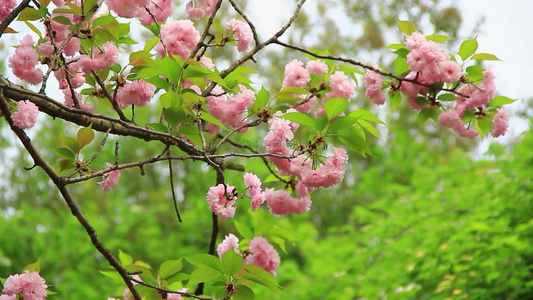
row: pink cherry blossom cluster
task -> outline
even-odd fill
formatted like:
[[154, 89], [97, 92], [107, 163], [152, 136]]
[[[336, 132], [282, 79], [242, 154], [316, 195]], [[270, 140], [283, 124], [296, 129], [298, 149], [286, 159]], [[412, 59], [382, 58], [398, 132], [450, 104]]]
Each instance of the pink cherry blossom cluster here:
[[11, 300], [19, 299], [18, 295], [22, 296], [26, 300], [42, 300], [46, 298], [47, 294], [46, 290], [47, 286], [44, 279], [40, 276], [38, 272], [31, 272], [27, 270], [21, 274], [17, 274], [9, 276], [4, 283], [3, 292], [5, 295], [0, 295], [0, 300], [5, 300], [10, 299]]
[[243, 177], [244, 182], [248, 189], [246, 195], [251, 198], [251, 202], [252, 210], [257, 210], [261, 204], [265, 202], [265, 195], [261, 189], [261, 180], [255, 174], [249, 173], [245, 173]]
[[204, 17], [209, 16], [213, 13], [219, 0], [194, 0], [187, 3], [186, 8], [186, 12], [187, 18], [195, 20], [200, 19]]
[[[343, 71], [337, 71], [329, 76], [329, 85], [331, 90], [324, 94], [321, 104], [317, 109], [315, 113], [316, 117], [327, 114], [325, 112], [324, 105], [328, 99], [333, 98], [343, 98], [348, 101], [349, 97], [354, 94], [355, 90], [354, 85], [350, 81], [348, 77]], [[342, 112], [339, 116], [343, 116]]]
[[[333, 148], [334, 154], [326, 159], [323, 165], [316, 169], [313, 169], [312, 159], [303, 154], [291, 159], [275, 157], [268, 157], [276, 166], [281, 175], [292, 175], [297, 177], [299, 181], [295, 188], [297, 193], [301, 198], [293, 198], [287, 191], [278, 191], [271, 189], [265, 190], [265, 197], [267, 200], [267, 204], [271, 212], [277, 214], [298, 213], [302, 213], [308, 210], [311, 204], [310, 198], [305, 196], [315, 189], [321, 187], [329, 187], [339, 183], [343, 179], [345, 171], [345, 165], [349, 159], [346, 150], [339, 148]], [[266, 153], [288, 156], [290, 156], [295, 152], [286, 143], [294, 138], [293, 128], [291, 126], [291, 122], [281, 118], [275, 117], [269, 121], [269, 133], [265, 136], [264, 141], [265, 149]]]
[[418, 73], [418, 78], [422, 83], [431, 84], [435, 83], [439, 81], [450, 83], [458, 81], [462, 74], [462, 67], [457, 62], [450, 60], [450, 55], [446, 52], [442, 51], [436, 42], [426, 40], [425, 36], [417, 32], [414, 32], [406, 38], [405, 46], [410, 49], [410, 51], [407, 56], [407, 62], [412, 73], [413, 72]]
[[[280, 259], [279, 254], [275, 248], [269, 243], [267, 239], [261, 236], [256, 236], [250, 240], [249, 247], [249, 253], [244, 253], [244, 264], [252, 264], [262, 268], [274, 276], [276, 276], [276, 270], [280, 264]], [[223, 254], [231, 250], [235, 251], [237, 253], [242, 255], [238, 248], [239, 244], [239, 240], [234, 234], [228, 234], [225, 238], [217, 247], [217, 252], [220, 259], [222, 259]]]
[[[118, 182], [120, 178], [121, 175], [120, 170], [114, 170], [109, 172], [102, 175], [102, 181], [97, 183], [100, 185], [100, 186], [102, 190], [109, 190], [113, 188]], [[106, 163], [106, 167], [109, 168], [113, 166], [112, 164], [108, 163]]]
[[27, 100], [17, 102], [18, 106], [18, 110], [11, 115], [11, 117], [15, 126], [21, 129], [25, 129], [33, 127], [36, 122], [39, 109], [35, 104]]
[[147, 26], [154, 23], [154, 19], [158, 22], [165, 22], [174, 10], [174, 4], [172, 0], [106, 0], [106, 4], [110, 10], [114, 11], [118, 16], [126, 18], [132, 18], [136, 17], [140, 19], [141, 24]]
[[39, 62], [39, 56], [38, 52], [34, 48], [34, 41], [30, 35], [26, 35], [21, 41], [19, 47], [15, 51], [14, 55], [9, 58], [9, 64], [12, 69], [14, 75], [23, 80], [31, 84], [37, 84], [41, 82], [43, 77], [43, 72], [36, 67]]
[[[212, 91], [213, 96], [206, 97], [206, 107], [208, 112], [219, 120], [224, 124], [229, 124], [235, 128], [242, 127], [245, 123], [246, 116], [244, 112], [246, 109], [253, 106], [255, 97], [255, 93], [243, 85], [239, 85], [240, 92], [233, 95], [234, 96], [228, 97], [224, 92], [223, 88], [217, 85]], [[210, 123], [205, 128], [211, 133], [215, 133], [219, 131], [220, 127]], [[245, 127], [238, 130], [240, 133], [245, 132], [249, 129]]]
[[233, 205], [237, 199], [236, 189], [232, 186], [224, 184], [218, 184], [218, 185], [211, 187], [207, 193], [206, 201], [209, 205], [211, 210], [217, 215], [224, 219], [231, 218], [235, 215], [236, 209]]
[[[58, 48], [59, 52], [64, 54], [68, 56], [72, 56], [80, 50], [80, 41], [78, 38], [71, 35], [72, 32], [69, 29], [69, 25], [63, 24], [53, 21], [53, 18], [58, 17], [64, 17], [70, 20], [70, 22], [74, 24], [80, 22], [80, 16], [72, 14], [57, 13], [53, 13], [51, 16], [52, 21], [50, 23], [52, 35], [47, 29], [45, 39], [47, 40], [39, 45], [38, 48], [39, 52], [46, 56], [52, 56], [54, 52], [54, 44]], [[69, 6], [60, 6], [59, 8], [65, 9], [69, 9]], [[51, 34], [53, 37], [53, 44], [50, 36]]]
[[373, 102], [378, 105], [383, 105], [386, 99], [384, 94], [382, 91], [382, 82], [383, 78], [380, 74], [372, 70], [368, 70], [364, 76], [364, 82], [366, 90], [365, 96], [373, 100]]
[[102, 46], [95, 49], [93, 48], [92, 58], [89, 55], [83, 54], [79, 57], [78, 63], [84, 73], [89, 74], [93, 70], [102, 70], [109, 67], [113, 66], [118, 60], [119, 50], [117, 46], [113, 43], [108, 41], [103, 44]]
[[197, 45], [200, 39], [200, 35], [191, 20], [180, 20], [173, 22], [161, 26], [161, 37], [165, 47], [161, 42], [156, 45], [156, 50], [160, 57], [164, 57], [166, 48], [168, 54], [173, 54], [181, 56], [184, 60], [187, 59], [191, 52]]
[[240, 20], [235, 19], [231, 19], [227, 24], [227, 30], [233, 31], [233, 35], [236, 41], [237, 41], [237, 45], [238, 51], [243, 52], [247, 50], [252, 40], [252, 33], [250, 28], [248, 24]]
[[0, 3], [0, 22], [4, 20], [11, 12], [16, 5], [16, 0], [5, 0]]
[[127, 83], [123, 86], [119, 87], [116, 96], [116, 100], [120, 108], [122, 109], [130, 105], [141, 106], [141, 107], [145, 105], [150, 101], [154, 94], [156, 89], [155, 85], [152, 84], [143, 80], [135, 80]]
[[[465, 128], [466, 123], [461, 120], [466, 110], [472, 110], [481, 108], [489, 103], [494, 98], [496, 90], [494, 83], [494, 76], [491, 70], [488, 69], [483, 72], [484, 77], [482, 83], [478, 85], [468, 84], [462, 85], [457, 91], [458, 98], [455, 103], [454, 107], [444, 112], [439, 115], [439, 122], [444, 126], [449, 127], [456, 131], [460, 136], [472, 138], [476, 137], [479, 133], [474, 129], [469, 129]], [[509, 115], [508, 111], [504, 109], [500, 109], [493, 119], [491, 131], [491, 136], [496, 137], [501, 136], [506, 132], [508, 125]]]

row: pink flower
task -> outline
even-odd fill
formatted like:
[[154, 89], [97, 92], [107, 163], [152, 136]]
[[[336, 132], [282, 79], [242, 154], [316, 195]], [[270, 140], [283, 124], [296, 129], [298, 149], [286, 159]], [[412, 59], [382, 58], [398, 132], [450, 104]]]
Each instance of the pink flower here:
[[130, 105], [142, 106], [146, 105], [150, 101], [154, 94], [156, 87], [152, 84], [142, 80], [136, 80], [126, 84], [118, 89], [116, 100], [118, 103], [120, 108], [122, 109]]
[[267, 205], [269, 208], [271, 213], [281, 215], [292, 213], [302, 214], [310, 209], [311, 203], [310, 197], [294, 198], [290, 195], [290, 193], [284, 190], [275, 190], [270, 188], [265, 190], [265, 196], [267, 200]]
[[77, 88], [83, 85], [86, 80], [83, 73], [81, 71], [81, 67], [78, 62], [68, 61], [68, 73], [66, 71], [64, 67], [55, 71], [54, 75], [59, 82], [59, 89], [65, 89], [70, 88], [68, 82], [66, 78], [67, 74], [69, 74], [70, 80], [72, 84], [72, 88]]
[[[75, 106], [74, 101], [70, 88], [66, 88], [62, 90], [65, 98], [65, 104], [68, 106], [73, 107]], [[94, 107], [88, 104], [81, 102], [81, 94], [75, 92], [76, 99], [78, 100], [81, 109], [85, 111], [92, 112], [94, 111]]]
[[14, 112], [11, 117], [15, 126], [21, 129], [25, 129], [33, 127], [36, 122], [37, 117], [39, 109], [35, 104], [27, 100], [17, 102], [18, 106], [18, 111]]
[[354, 92], [354, 86], [350, 82], [346, 74], [340, 71], [336, 71], [335, 73], [329, 76], [329, 84], [332, 89], [332, 91], [326, 94], [324, 98], [349, 98]]
[[[206, 97], [207, 107], [207, 111], [218, 119], [224, 124], [229, 124], [235, 128], [239, 127], [245, 124], [244, 119], [247, 117], [243, 114], [245, 110], [253, 105], [255, 96], [254, 92], [248, 89], [243, 85], [239, 85], [240, 92], [235, 94], [231, 97], [227, 98], [223, 89], [217, 85], [211, 93], [221, 95], [219, 96], [212, 96]], [[240, 129], [238, 132], [244, 132], [249, 128], [245, 127]]]
[[365, 86], [367, 90], [365, 94], [367, 98], [373, 99], [375, 104], [380, 105], [384, 104], [386, 99], [382, 91], [382, 76], [376, 72], [369, 69], [365, 74], [364, 79]]
[[210, 188], [207, 194], [206, 200], [209, 205], [211, 210], [217, 215], [224, 219], [228, 218], [232, 218], [235, 214], [236, 208], [233, 206], [237, 198], [236, 189], [232, 186], [223, 184], [219, 184]]
[[252, 33], [249, 27], [245, 22], [235, 19], [231, 19], [227, 24], [227, 29], [233, 31], [234, 38], [237, 42], [238, 51], [243, 52], [247, 50], [252, 40]]
[[494, 137], [498, 137], [504, 135], [506, 132], [508, 128], [510, 115], [508, 110], [504, 108], [500, 108], [494, 116], [492, 120], [491, 126], [491, 130], [490, 134]]
[[214, 11], [219, 0], [195, 0], [197, 1], [192, 1], [188, 2], [186, 6], [186, 10], [187, 18], [195, 20], [206, 16], [210, 16]]
[[[200, 39], [200, 34], [195, 28], [193, 23], [189, 20], [181, 20], [173, 22], [161, 26], [161, 33], [162, 39], [167, 49], [168, 53], [172, 54], [176, 54], [180, 56], [185, 60], [198, 43]], [[161, 58], [165, 55], [163, 46], [160, 42], [156, 47], [156, 50]]]
[[459, 80], [462, 75], [462, 70], [461, 65], [454, 61], [445, 61], [438, 64], [441, 70], [442, 74], [441, 79], [443, 82], [450, 83], [454, 82]]
[[285, 66], [285, 75], [282, 86], [285, 87], [291, 86], [298, 87], [304, 87], [308, 84], [310, 80], [310, 76], [309, 71], [304, 68], [302, 62], [296, 59], [295, 59], [289, 63]]
[[276, 270], [280, 264], [280, 258], [278, 253], [275, 249], [264, 237], [260, 236], [256, 236], [250, 241], [249, 248], [251, 255], [246, 256], [243, 263], [249, 264], [253, 264], [262, 268], [267, 271], [274, 276], [276, 276]]
[[479, 133], [473, 129], [468, 129], [464, 127], [465, 123], [461, 119], [462, 113], [461, 113], [455, 109], [450, 109], [447, 111], [443, 112], [439, 115], [438, 119], [442, 126], [449, 127], [457, 132], [460, 136], [472, 138], [476, 137]]
[[232, 249], [237, 253], [239, 253], [238, 247], [239, 245], [239, 239], [234, 235], [230, 233], [230, 234], [226, 236], [222, 242], [218, 245], [217, 250], [218, 255], [221, 260], [222, 260], [222, 258], [223, 254], [231, 250]]
[[3, 292], [9, 296], [14, 296], [17, 294], [21, 293], [24, 299], [33, 300], [40, 300], [46, 298], [47, 294], [46, 290], [47, 286], [44, 279], [36, 272], [31, 272], [27, 270], [21, 274], [12, 275], [7, 278], [4, 284]]
[[39, 61], [39, 56], [37, 52], [33, 47], [34, 44], [31, 36], [27, 35], [21, 42], [20, 47], [16, 49], [14, 55], [9, 58], [9, 64], [12, 69], [14, 75], [23, 80], [31, 84], [37, 84], [41, 82], [43, 77], [43, 72], [39, 69], [35, 69]]
[[145, 6], [149, 5], [150, 0], [106, 0], [106, 4], [110, 10], [113, 10], [118, 16], [126, 18], [131, 18], [135, 17], [140, 9], [144, 9]]
[[16, 5], [16, 0], [5, 0], [0, 3], [0, 22], [4, 20], [11, 12], [12, 10]]
[[15, 295], [11, 295], [11, 296], [3, 294], [4, 295], [0, 295], [0, 300], [17, 300], [17, 296]]
[[116, 45], [112, 42], [108, 41], [101, 46], [102, 51], [99, 49], [93, 52], [93, 59], [99, 62], [99, 68], [96, 68], [99, 70], [113, 66], [117, 61], [118, 59], [119, 50]]
[[[167, 300], [184, 300], [183, 296], [179, 294], [173, 293], [168, 293], [167, 296]], [[188, 288], [183, 288], [176, 291], [183, 292], [187, 292]]]
[[306, 68], [310, 74], [316, 74], [327, 73], [329, 70], [327, 64], [322, 61], [318, 60], [311, 60], [306, 64]]
[[[118, 182], [120, 178], [121, 174], [120, 175], [120, 170], [113, 170], [108, 172], [103, 175], [102, 176], [103, 181], [97, 183], [100, 185], [100, 186], [102, 190], [109, 190], [113, 188]], [[109, 163], [106, 163], [106, 167], [109, 168], [113, 167], [113, 165]]]
[[[175, 9], [173, 0], [151, 0], [148, 8], [153, 16], [154, 16], [156, 21], [160, 23], [165, 22]], [[142, 25], [147, 26], [155, 22], [151, 15], [147, 12], [145, 8], [138, 9], [137, 15]]]
[[246, 194], [251, 198], [251, 202], [252, 210], [257, 210], [261, 204], [265, 202], [265, 196], [261, 189], [261, 182], [259, 178], [254, 174], [250, 173], [245, 173], [243, 177], [244, 177], [244, 182], [248, 189]]
[[346, 150], [341, 148], [334, 148], [334, 154], [326, 159], [324, 163], [319, 169], [315, 170], [311, 170], [300, 175], [301, 182], [308, 188], [315, 188], [324, 187], [326, 188], [337, 184], [341, 182], [344, 176], [345, 172], [345, 166], [348, 160], [348, 156]]

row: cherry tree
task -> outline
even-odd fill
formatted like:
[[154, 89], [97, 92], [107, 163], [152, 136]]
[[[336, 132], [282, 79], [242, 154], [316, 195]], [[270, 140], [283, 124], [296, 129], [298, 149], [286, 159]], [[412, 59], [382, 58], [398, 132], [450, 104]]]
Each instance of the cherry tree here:
[[[236, 223], [237, 233], [219, 237], [219, 222], [230, 222], [235, 215], [267, 210], [273, 215], [304, 214], [311, 208], [313, 190], [332, 187], [343, 180], [350, 153], [366, 156], [370, 151], [366, 136], [378, 134], [374, 124], [383, 122], [367, 110], [355, 107], [350, 101], [356, 94], [356, 84], [362, 79], [368, 100], [380, 106], [389, 101], [393, 110], [405, 100], [423, 122], [431, 119], [467, 138], [490, 135], [497, 137], [506, 133], [510, 113], [502, 106], [514, 100], [496, 94], [493, 73], [475, 62], [498, 59], [493, 54], [477, 53], [477, 39], [465, 40], [456, 52], [441, 49], [449, 37], [436, 34], [422, 35], [410, 21], [399, 21], [399, 29], [405, 36], [404, 40], [389, 46], [396, 57], [393, 70], [359, 61], [353, 58], [329, 54], [327, 47], [317, 51], [283, 41], [283, 36], [297, 17], [306, 0], [300, 0], [293, 9], [293, 14], [277, 32], [266, 38], [258, 36], [255, 25], [235, 0], [200, 0], [187, 2], [185, 11], [176, 11], [173, 0], [22, 0], [7, 0], [0, 3], [0, 34], [18, 34], [19, 42], [7, 65], [24, 86], [20, 86], [4, 76], [0, 76], [0, 107], [3, 117], [37, 166], [47, 174], [96, 249], [118, 273], [126, 286], [123, 297], [130, 299], [181, 299], [187, 297], [202, 299], [225, 299], [253, 294], [250, 285], [258, 284], [277, 290], [276, 271], [282, 262], [276, 243], [244, 224]], [[194, 161], [201, 167], [208, 166], [216, 179], [205, 188], [205, 212], [212, 215], [212, 231], [206, 253], [165, 261], [155, 274], [144, 266], [116, 256], [105, 246], [69, 191], [69, 186], [87, 181], [103, 190], [120, 189], [121, 170], [139, 168], [143, 174], [145, 165], [167, 163], [171, 180], [174, 161]], [[275, 91], [255, 87], [249, 77], [254, 71], [250, 63], [261, 59], [262, 50], [274, 45], [301, 54], [301, 58], [285, 62], [283, 80]], [[41, 151], [26, 133], [36, 124], [38, 113], [59, 120], [78, 131], [75, 136], [65, 136], [63, 145], [50, 145], [59, 159], [55, 161], [44, 160]], [[159, 142], [164, 148], [159, 154], [135, 161], [122, 161], [117, 142], [113, 160], [102, 167], [92, 163], [101, 152], [109, 136], [122, 136], [120, 145], [127, 147], [128, 138]], [[21, 275], [13, 275], [4, 282], [3, 299], [45, 299], [47, 286], [34, 263]], [[241, 55], [222, 70], [210, 57], [223, 48], [232, 48]], [[237, 142], [234, 137], [248, 133], [263, 135], [261, 148]], [[216, 295], [204, 294], [204, 285], [220, 280], [225, 284]], [[151, 122], [139, 122], [134, 116], [138, 110], [147, 110], [154, 114]], [[85, 147], [95, 140], [95, 132], [103, 133], [97, 151], [89, 152]], [[231, 8], [233, 15], [229, 21], [217, 14], [223, 4]], [[10, 26], [16, 22], [24, 24], [32, 34], [19, 34]], [[193, 273], [182, 275], [182, 258], [194, 265]], [[238, 211], [234, 203], [250, 200], [250, 211]], [[261, 160], [262, 170], [246, 169], [247, 161]], [[150, 36], [142, 45], [132, 27]], [[47, 85], [54, 77], [59, 86], [59, 94]], [[171, 182], [177, 220], [182, 219]], [[226, 170], [241, 171], [242, 176], [228, 176]]]

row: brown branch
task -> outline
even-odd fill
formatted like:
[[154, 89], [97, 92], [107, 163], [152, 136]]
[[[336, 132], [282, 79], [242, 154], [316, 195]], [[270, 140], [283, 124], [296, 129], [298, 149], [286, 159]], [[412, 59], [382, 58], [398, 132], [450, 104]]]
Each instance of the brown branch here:
[[4, 21], [0, 23], [0, 37], [1, 37], [7, 28], [14, 20], [20, 13], [24, 9], [29, 6], [30, 0], [23, 0], [4, 20]]
[[71, 213], [76, 217], [79, 223], [83, 226], [95, 247], [106, 259], [109, 263], [120, 275], [136, 300], [140, 300], [141, 298], [130, 279], [127, 272], [110, 252], [102, 243], [97, 236], [95, 229], [91, 226], [89, 222], [78, 207], [68, 190], [65, 184], [61, 178], [47, 162], [42, 157], [33, 145], [30, 139], [23, 130], [15, 126], [11, 118], [11, 112], [6, 98], [4, 97], [2, 88], [0, 88], [0, 109], [5, 117], [12, 130], [18, 137], [34, 161], [34, 164], [42, 168], [56, 186], [70, 209]]
[[252, 32], [253, 37], [256, 45], [260, 43], [259, 38], [254, 25], [243, 11], [238, 6], [235, 2], [234, 0], [229, 0], [230, 3], [237, 13], [239, 13], [250, 27]]
[[[95, 70], [91, 70], [92, 74], [96, 80], [98, 84], [102, 89], [102, 91], [113, 107], [114, 109], [117, 113], [121, 121], [129, 121], [125, 116], [119, 106], [117, 101], [116, 100], [116, 93], [114, 93], [114, 96], [111, 96], [105, 85], [105, 84], [101, 78], [96, 72]], [[117, 89], [118, 91], [118, 87], [117, 85]]]
[[[222, 0], [218, 0], [218, 1], [214, 10], [212, 14], [209, 18], [206, 24], [206, 26], [204, 30], [200, 39], [200, 41], [196, 46], [191, 52], [191, 53], [188, 58], [192, 58], [195, 57], [198, 52], [201, 48], [202, 47], [205, 40], [209, 35], [209, 31], [211, 26], [213, 23], [215, 17], [222, 4]], [[184, 69], [188, 66], [187, 61], [185, 61]]]
[[[416, 78], [412, 79], [408, 79], [403, 77], [397, 76], [392, 73], [383, 71], [380, 69], [360, 62], [353, 59], [338, 56], [330, 55], [324, 55], [314, 52], [302, 47], [282, 42], [277, 39], [272, 42], [284, 47], [308, 54], [317, 58], [339, 61], [347, 63], [364, 68], [365, 69], [373, 71], [381, 75], [398, 80], [400, 83], [404, 81], [430, 88], [434, 86], [431, 84], [426, 84], [421, 82]], [[453, 89], [442, 88], [439, 90], [450, 92], [463, 97], [469, 98], [469, 96], [458, 92]]]
[[163, 293], [172, 294], [177, 294], [181, 295], [185, 297], [189, 297], [201, 300], [227, 300], [232, 296], [233, 292], [228, 293], [224, 298], [209, 298], [198, 296], [197, 295], [185, 292], [178, 291], [174, 291], [163, 288], [156, 286], [150, 284], [142, 281], [135, 278], [131, 278], [132, 281], [136, 282], [141, 285], [148, 287], [149, 287]]

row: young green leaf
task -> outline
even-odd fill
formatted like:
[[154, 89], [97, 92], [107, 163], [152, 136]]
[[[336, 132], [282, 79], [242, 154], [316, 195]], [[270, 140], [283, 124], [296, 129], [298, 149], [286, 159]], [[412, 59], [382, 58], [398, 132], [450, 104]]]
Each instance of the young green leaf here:
[[228, 252], [224, 253], [222, 258], [222, 262], [226, 271], [225, 274], [229, 276], [233, 276], [236, 273], [242, 268], [243, 264], [243, 257], [232, 250], [228, 251]]
[[491, 102], [486, 105], [489, 107], [501, 106], [503, 105], [512, 103], [516, 101], [516, 99], [512, 99], [504, 96], [496, 96]]
[[75, 159], [76, 161], [76, 156], [70, 149], [66, 148], [50, 148], [50, 151], [56, 155], [62, 158], [66, 158], [74, 161]]
[[410, 35], [417, 30], [415, 26], [412, 22], [408, 21], [399, 20], [398, 23], [399, 30], [406, 35]]
[[330, 120], [335, 117], [339, 115], [341, 113], [349, 106], [349, 102], [345, 99], [341, 98], [329, 98], [324, 105], [324, 108], [328, 119]]
[[81, 129], [77, 131], [77, 139], [80, 149], [87, 145], [87, 144], [91, 143], [94, 138], [95, 135], [92, 129], [91, 130], [92, 125], [88, 126]]
[[180, 259], [178, 260], [171, 260], [165, 261], [160, 265], [159, 272], [160, 277], [164, 279], [168, 278], [170, 276], [175, 274], [181, 270], [183, 266], [182, 260]]
[[493, 54], [485, 53], [476, 53], [478, 54], [474, 54], [471, 58], [473, 59], [480, 60], [492, 60], [499, 61], [500, 59], [494, 55]]
[[186, 258], [188, 261], [197, 266], [204, 266], [208, 268], [212, 269], [212, 272], [217, 272], [221, 274], [225, 274], [225, 268], [221, 261], [220, 262], [219, 258], [212, 255], [200, 253]]
[[315, 124], [314, 119], [313, 119], [309, 116], [303, 113], [299, 112], [291, 112], [280, 116], [280, 118], [286, 119], [299, 124], [310, 127], [314, 129], [315, 129]]
[[478, 47], [478, 44], [475, 38], [473, 39], [464, 41], [460, 46], [459, 52], [458, 53], [463, 60], [463, 61], [470, 57], [470, 56], [474, 54]]
[[128, 254], [119, 249], [119, 260], [121, 264], [125, 266], [126, 265], [130, 265], [134, 262], [133, 261], [132, 257]]
[[237, 221], [238, 220], [233, 219], [234, 224], [238, 232], [243, 236], [250, 239], [253, 237], [251, 229], [249, 227], [242, 223]]

